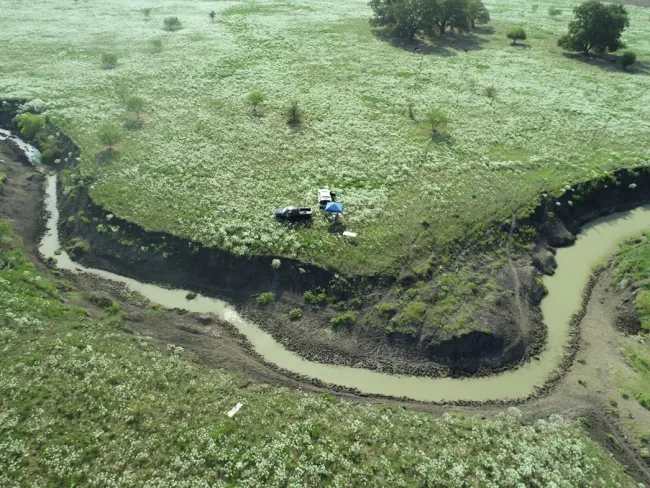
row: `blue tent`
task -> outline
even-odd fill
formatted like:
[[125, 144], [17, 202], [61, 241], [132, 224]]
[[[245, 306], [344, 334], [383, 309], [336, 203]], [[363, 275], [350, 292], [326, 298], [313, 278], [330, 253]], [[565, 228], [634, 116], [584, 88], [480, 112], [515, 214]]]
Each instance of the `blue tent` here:
[[337, 202], [328, 202], [325, 208], [325, 212], [335, 213], [339, 213], [343, 212], [343, 203]]

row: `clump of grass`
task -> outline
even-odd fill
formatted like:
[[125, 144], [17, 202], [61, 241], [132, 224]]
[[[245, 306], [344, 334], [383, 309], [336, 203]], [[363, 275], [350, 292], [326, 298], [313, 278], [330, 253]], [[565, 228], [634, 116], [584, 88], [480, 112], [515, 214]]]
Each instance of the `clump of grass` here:
[[318, 288], [313, 292], [309, 290], [305, 292], [303, 296], [305, 301], [313, 305], [319, 305], [327, 303], [330, 300], [325, 290]]
[[149, 49], [152, 54], [158, 54], [162, 52], [163, 48], [163, 43], [161, 39], [153, 39], [149, 41]]
[[276, 295], [272, 292], [266, 292], [259, 294], [256, 299], [256, 301], [259, 305], [264, 306], [269, 304], [275, 301], [276, 297]]
[[295, 308], [290, 311], [288, 315], [289, 315], [290, 320], [294, 321], [299, 320], [302, 318], [303, 314], [302, 310], [299, 308]]
[[5, 173], [1, 172], [0, 173], [0, 187], [1, 189], [4, 185], [6, 181], [7, 177]]
[[398, 309], [398, 305], [396, 303], [388, 302], [383, 302], [376, 305], [375, 309], [380, 316], [387, 319], [393, 317], [396, 313]]
[[578, 384], [584, 387], [586, 387], [587, 386], [586, 381], [580, 378], [580, 379], [577, 380]]
[[90, 251], [90, 247], [89, 243], [79, 238], [73, 238], [68, 242], [64, 248], [70, 257], [74, 259], [78, 259]]
[[331, 327], [335, 329], [338, 328], [352, 325], [356, 321], [358, 317], [358, 313], [351, 311], [346, 312], [336, 316], [331, 319], [330, 322]]
[[629, 399], [629, 394], [626, 390], [621, 388], [619, 391], [620, 396], [624, 399]]
[[101, 55], [101, 64], [104, 69], [113, 69], [117, 67], [118, 61], [117, 55], [113, 53], [105, 53]]
[[178, 17], [174, 16], [172, 17], [168, 17], [164, 19], [163, 24], [163, 29], [171, 32], [176, 31], [182, 28], [182, 24]]

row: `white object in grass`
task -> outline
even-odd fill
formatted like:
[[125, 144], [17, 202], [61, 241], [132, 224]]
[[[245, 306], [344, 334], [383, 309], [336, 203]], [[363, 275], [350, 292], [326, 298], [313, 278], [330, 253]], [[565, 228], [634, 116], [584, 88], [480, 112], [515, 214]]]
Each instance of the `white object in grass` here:
[[346, 237], [357, 237], [357, 233], [346, 231], [344, 231], [342, 235]]
[[227, 413], [228, 417], [232, 418], [240, 409], [243, 405], [242, 403], [238, 403]]

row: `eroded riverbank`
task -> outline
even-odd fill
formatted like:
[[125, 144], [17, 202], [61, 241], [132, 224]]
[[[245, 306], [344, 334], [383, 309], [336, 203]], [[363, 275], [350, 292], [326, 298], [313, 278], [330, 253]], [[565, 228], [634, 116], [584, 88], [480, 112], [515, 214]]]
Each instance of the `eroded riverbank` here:
[[489, 377], [456, 379], [452, 378], [429, 378], [392, 375], [356, 368], [324, 364], [308, 361], [289, 351], [258, 327], [242, 318], [232, 306], [221, 300], [199, 295], [191, 300], [187, 299], [188, 290], [172, 290], [141, 282], [102, 270], [86, 267], [72, 261], [65, 252], [55, 254], [59, 246], [57, 224], [58, 220], [56, 176], [52, 175], [47, 177], [45, 205], [48, 212], [47, 229], [40, 250], [45, 257], [55, 259], [59, 268], [89, 273], [124, 284], [147, 298], [168, 308], [178, 308], [193, 312], [214, 314], [234, 325], [250, 342], [255, 352], [267, 361], [282, 369], [327, 383], [357, 390], [366, 394], [402, 397], [420, 401], [441, 402], [504, 400], [516, 400], [533, 395], [556, 369], [567, 352], [571, 318], [580, 308], [583, 290], [593, 267], [614, 251], [621, 239], [650, 228], [650, 208], [645, 207], [599, 219], [587, 225], [579, 235], [574, 246], [559, 249], [557, 253], [558, 270], [554, 276], [543, 278], [549, 294], [542, 302], [542, 308], [548, 328], [548, 345], [539, 358], [515, 370]]

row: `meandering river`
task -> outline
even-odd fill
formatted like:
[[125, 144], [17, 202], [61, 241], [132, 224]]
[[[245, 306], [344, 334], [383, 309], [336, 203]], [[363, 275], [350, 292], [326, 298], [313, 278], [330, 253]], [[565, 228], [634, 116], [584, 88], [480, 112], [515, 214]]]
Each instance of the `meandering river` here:
[[[72, 261], [65, 252], [56, 253], [60, 248], [57, 224], [60, 216], [57, 207], [56, 175], [47, 176], [45, 190], [45, 205], [49, 215], [40, 248], [41, 255], [55, 259], [59, 268], [77, 272], [91, 273], [105, 279], [118, 282], [167, 308], [177, 308], [199, 313], [211, 313], [233, 324], [250, 342], [255, 350], [267, 361], [285, 369], [329, 383], [357, 389], [365, 393], [409, 398], [414, 400], [434, 402], [470, 400], [476, 401], [516, 399], [526, 397], [544, 384], [549, 375], [557, 368], [566, 352], [568, 342], [571, 316], [580, 308], [582, 293], [592, 269], [614, 252], [623, 239], [650, 229], [650, 205], [596, 220], [583, 227], [574, 246], [558, 249], [556, 257], [558, 267], [555, 275], [543, 279], [549, 293], [541, 303], [544, 320], [548, 327], [548, 340], [544, 351], [539, 357], [517, 369], [494, 376], [462, 379], [418, 377], [395, 375], [357, 368], [324, 364], [306, 360], [286, 349], [269, 334], [245, 319], [230, 305], [222, 300], [200, 295], [191, 300], [186, 299], [189, 290], [172, 290], [139, 281], [99, 269], [88, 268]], [[34, 149], [22, 143], [29, 158], [34, 159]]]

